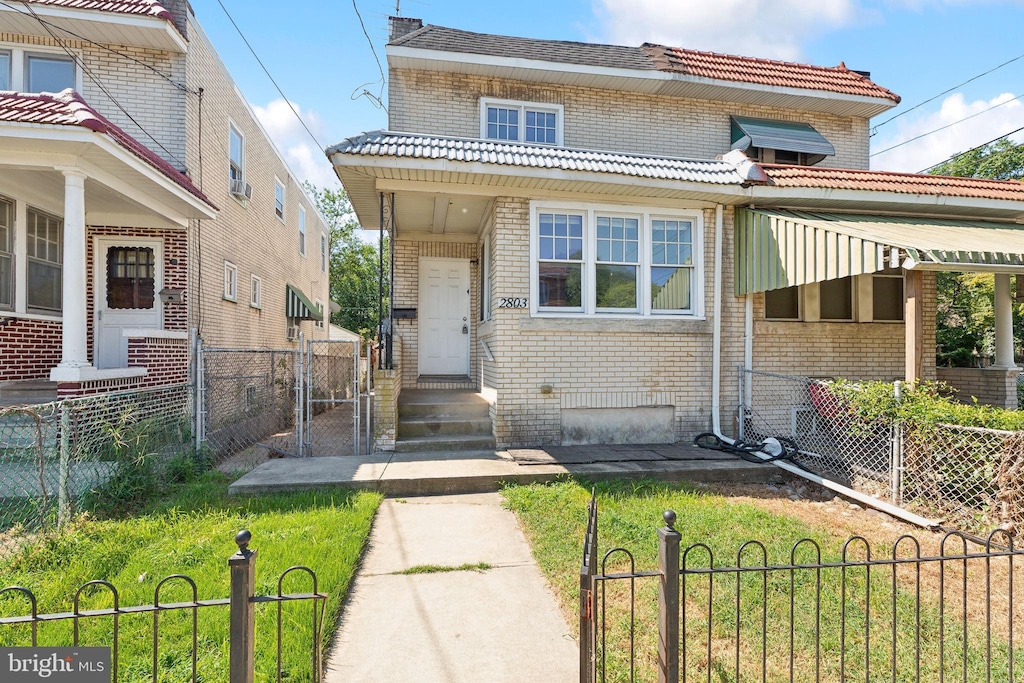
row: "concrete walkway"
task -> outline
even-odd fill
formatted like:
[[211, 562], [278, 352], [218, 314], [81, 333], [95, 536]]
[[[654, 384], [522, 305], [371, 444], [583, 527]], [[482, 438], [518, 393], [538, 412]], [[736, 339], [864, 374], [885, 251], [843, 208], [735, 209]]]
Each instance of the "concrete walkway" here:
[[[569, 682], [578, 680], [578, 648], [532, 556], [514, 514], [502, 508], [499, 493], [384, 500], [375, 519], [369, 548], [357, 576], [327, 661], [326, 683], [399, 682]], [[487, 570], [404, 574], [395, 573], [423, 565], [457, 566], [484, 562], [492, 567]]]

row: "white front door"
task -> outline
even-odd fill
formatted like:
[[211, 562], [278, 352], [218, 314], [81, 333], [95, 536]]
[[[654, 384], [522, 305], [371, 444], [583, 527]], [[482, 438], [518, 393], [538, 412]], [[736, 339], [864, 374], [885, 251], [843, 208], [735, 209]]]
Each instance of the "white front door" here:
[[421, 258], [419, 263], [420, 285], [419, 308], [419, 375], [469, 375], [470, 327], [470, 265], [468, 260]]
[[122, 332], [128, 328], [160, 329], [162, 308], [159, 295], [162, 284], [163, 241], [150, 239], [105, 237], [94, 240], [95, 341], [94, 365], [98, 368], [111, 368], [128, 367], [128, 341]]

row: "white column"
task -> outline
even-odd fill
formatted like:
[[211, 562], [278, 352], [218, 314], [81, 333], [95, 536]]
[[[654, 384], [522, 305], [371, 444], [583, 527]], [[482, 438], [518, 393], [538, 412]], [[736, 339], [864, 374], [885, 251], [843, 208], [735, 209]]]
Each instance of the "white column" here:
[[62, 278], [62, 350], [61, 361], [51, 373], [51, 379], [55, 381], [68, 380], [72, 381], [81, 378], [80, 368], [91, 368], [88, 358], [87, 323], [85, 189], [85, 174], [77, 170], [64, 170], [65, 188]]
[[1010, 280], [1010, 274], [996, 274], [994, 292], [995, 334], [995, 367], [1010, 368], [1015, 366], [1014, 359], [1012, 310], [1012, 300]]

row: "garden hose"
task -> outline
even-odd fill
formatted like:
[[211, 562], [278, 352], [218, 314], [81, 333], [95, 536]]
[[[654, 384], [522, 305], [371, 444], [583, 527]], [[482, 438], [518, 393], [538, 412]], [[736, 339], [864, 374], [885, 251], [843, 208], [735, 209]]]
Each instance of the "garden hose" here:
[[[758, 464], [785, 461], [808, 472], [817, 474], [798, 461], [796, 457], [800, 451], [799, 447], [795, 441], [781, 436], [767, 438], [763, 441], [756, 443], [749, 443], [741, 440], [737, 440], [730, 444], [711, 432], [697, 434], [693, 441], [694, 445], [703, 448], [735, 454], [745, 461]], [[761, 457], [755, 453], [761, 453], [769, 457]]]

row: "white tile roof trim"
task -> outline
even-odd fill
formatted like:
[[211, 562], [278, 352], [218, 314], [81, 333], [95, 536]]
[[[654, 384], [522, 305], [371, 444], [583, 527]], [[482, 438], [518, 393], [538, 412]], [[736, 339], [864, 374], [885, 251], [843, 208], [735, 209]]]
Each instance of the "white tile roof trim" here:
[[726, 185], [739, 185], [750, 181], [737, 170], [735, 165], [724, 160], [695, 160], [579, 150], [527, 144], [513, 144], [482, 140], [444, 137], [382, 131], [374, 131], [347, 139], [339, 144], [327, 148], [326, 152], [335, 164], [342, 165], [334, 157], [338, 155], [426, 159], [587, 172], [609, 173], [635, 177]]

